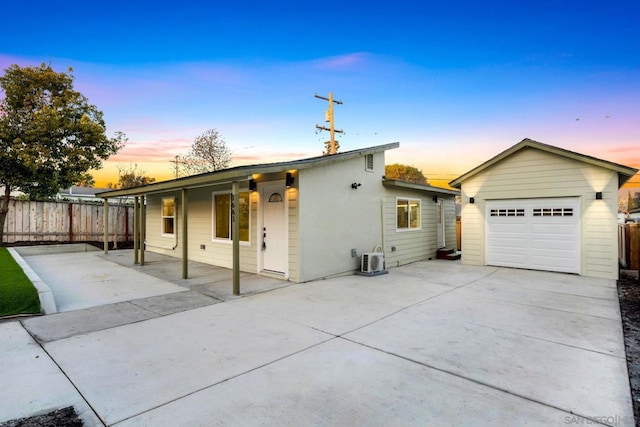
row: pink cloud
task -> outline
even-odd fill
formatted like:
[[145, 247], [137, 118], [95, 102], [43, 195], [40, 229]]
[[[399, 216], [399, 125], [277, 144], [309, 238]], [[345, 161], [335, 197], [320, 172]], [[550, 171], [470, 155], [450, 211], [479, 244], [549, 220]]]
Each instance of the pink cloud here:
[[363, 64], [368, 61], [371, 56], [369, 53], [363, 52], [357, 52], [353, 53], [325, 58], [313, 61], [313, 65], [317, 68], [324, 69], [344, 69], [351, 68], [355, 66]]
[[122, 162], [168, 162], [174, 159], [177, 154], [186, 153], [193, 142], [191, 139], [183, 138], [177, 138], [173, 139], [160, 139], [152, 141], [138, 142], [130, 142], [117, 154], [110, 158], [111, 161]]

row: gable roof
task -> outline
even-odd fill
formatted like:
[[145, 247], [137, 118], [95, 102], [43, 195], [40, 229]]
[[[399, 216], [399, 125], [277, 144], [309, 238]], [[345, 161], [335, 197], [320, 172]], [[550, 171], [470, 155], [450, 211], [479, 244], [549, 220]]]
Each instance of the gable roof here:
[[618, 173], [620, 187], [638, 172], [638, 170], [630, 167], [564, 149], [525, 138], [520, 142], [450, 182], [449, 186], [459, 189], [464, 181], [486, 170], [505, 159], [522, 150], [529, 148], [536, 149], [567, 158], [583, 162], [611, 170]]
[[153, 183], [138, 187], [108, 191], [96, 194], [97, 197], [108, 198], [122, 196], [136, 196], [156, 192], [160, 192], [204, 186], [219, 183], [223, 183], [235, 181], [247, 181], [253, 174], [265, 174], [283, 172], [294, 170], [306, 169], [312, 167], [355, 158], [369, 154], [381, 152], [399, 147], [399, 142], [387, 144], [366, 148], [348, 151], [332, 155], [326, 155], [297, 160], [272, 163], [239, 166], [201, 174]]

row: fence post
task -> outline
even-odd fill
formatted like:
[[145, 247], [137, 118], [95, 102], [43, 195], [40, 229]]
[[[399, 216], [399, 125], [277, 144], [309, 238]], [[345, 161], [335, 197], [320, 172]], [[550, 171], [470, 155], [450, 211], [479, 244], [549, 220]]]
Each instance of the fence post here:
[[68, 229], [68, 238], [69, 242], [73, 242], [74, 239], [73, 234], [73, 204], [69, 202], [68, 205], [69, 226]]

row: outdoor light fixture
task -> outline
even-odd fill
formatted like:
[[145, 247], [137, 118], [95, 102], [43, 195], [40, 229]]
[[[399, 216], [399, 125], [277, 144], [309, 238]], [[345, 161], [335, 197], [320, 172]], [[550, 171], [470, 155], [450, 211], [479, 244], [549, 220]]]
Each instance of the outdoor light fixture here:
[[257, 183], [254, 179], [250, 179], [249, 182], [249, 191], [257, 191]]
[[437, 203], [438, 201], [438, 196], [436, 195], [434, 195], [433, 198], [434, 203]]
[[470, 197], [469, 202], [470, 204], [474, 204], [475, 202], [475, 201], [474, 197]]
[[351, 188], [355, 190], [357, 190], [358, 187], [361, 186], [361, 183], [355, 183], [355, 182], [351, 184]]
[[287, 172], [285, 178], [285, 184], [287, 188], [293, 186], [294, 180], [294, 179], [291, 173], [289, 172]]
[[602, 200], [603, 196], [602, 192], [596, 192], [595, 197], [596, 200]]

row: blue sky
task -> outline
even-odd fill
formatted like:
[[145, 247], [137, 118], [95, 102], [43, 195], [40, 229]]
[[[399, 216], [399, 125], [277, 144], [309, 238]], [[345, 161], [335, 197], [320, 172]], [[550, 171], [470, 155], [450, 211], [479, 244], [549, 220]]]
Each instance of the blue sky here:
[[433, 2], [240, 1], [126, 2], [12, 2], [3, 5], [3, 35], [0, 41], [0, 67], [49, 63], [58, 71], [73, 66], [77, 88], [104, 112], [110, 132], [121, 130], [130, 137], [126, 149], [109, 161], [97, 181], [111, 180], [118, 164], [135, 163], [160, 180], [170, 178], [170, 162], [176, 154], [185, 153], [195, 137], [209, 128], [218, 129], [234, 152], [234, 164], [275, 161], [319, 155], [328, 134], [315, 132], [315, 124], [323, 124], [326, 103], [314, 98], [315, 92], [326, 97], [330, 91], [345, 104], [335, 107], [336, 127], [346, 132], [339, 139], [342, 151], [398, 141], [401, 148], [388, 152], [386, 160], [419, 166], [430, 179], [452, 179], [526, 137], [631, 166], [640, 167], [640, 5], [638, 1]]

